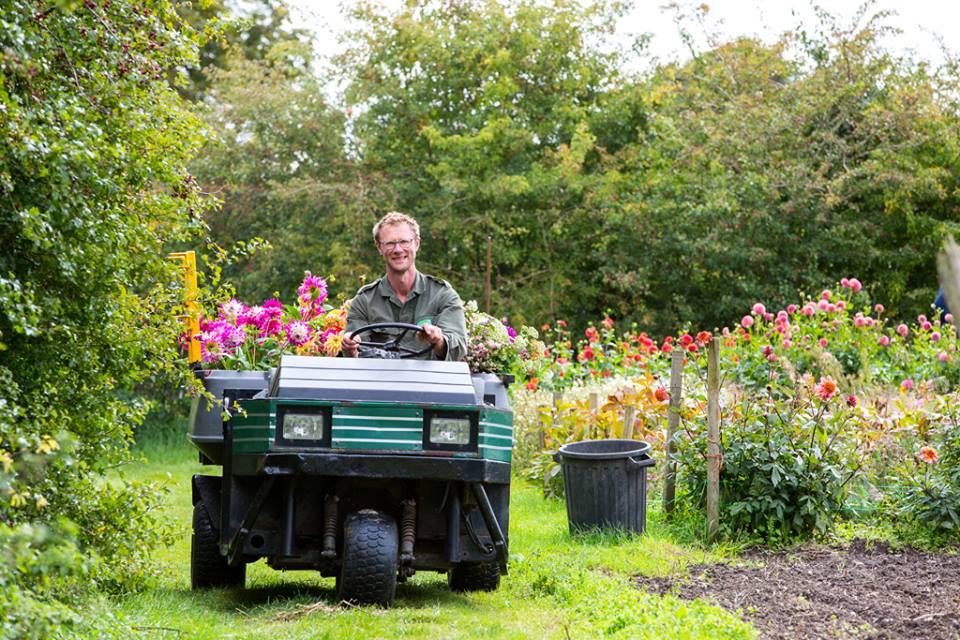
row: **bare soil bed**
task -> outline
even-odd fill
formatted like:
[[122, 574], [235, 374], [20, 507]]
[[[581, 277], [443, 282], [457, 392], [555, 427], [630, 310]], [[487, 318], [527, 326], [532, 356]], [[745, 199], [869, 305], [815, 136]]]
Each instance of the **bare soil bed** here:
[[664, 578], [637, 576], [634, 581], [638, 587], [657, 594], [672, 594], [685, 599], [701, 598], [712, 601], [731, 611], [737, 611], [757, 628], [763, 638], [776, 639], [817, 638], [840, 638], [960, 640], [960, 555], [926, 553], [911, 549], [892, 549], [884, 545], [856, 541], [846, 548], [811, 546], [781, 552], [755, 551], [744, 554], [736, 564], [699, 565], [690, 568], [689, 574]]

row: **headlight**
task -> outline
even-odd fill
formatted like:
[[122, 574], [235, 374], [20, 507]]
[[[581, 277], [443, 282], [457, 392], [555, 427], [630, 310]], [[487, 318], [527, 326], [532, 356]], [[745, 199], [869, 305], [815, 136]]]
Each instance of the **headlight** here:
[[325, 431], [325, 417], [323, 413], [298, 413], [288, 412], [284, 414], [282, 422], [282, 437], [286, 440], [298, 440], [319, 441], [324, 439]]
[[467, 418], [458, 418], [440, 417], [436, 416], [431, 419], [429, 438], [431, 444], [438, 445], [456, 445], [463, 446], [470, 444], [471, 426], [471, 421]]

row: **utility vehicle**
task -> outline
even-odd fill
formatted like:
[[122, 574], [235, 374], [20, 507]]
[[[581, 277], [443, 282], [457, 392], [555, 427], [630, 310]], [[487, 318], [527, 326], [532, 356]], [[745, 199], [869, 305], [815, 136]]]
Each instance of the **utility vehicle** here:
[[471, 375], [466, 363], [421, 360], [399, 342], [406, 332], [422, 330], [416, 325], [390, 323], [366, 326], [353, 334], [387, 335], [386, 341], [364, 344], [360, 358], [285, 356], [271, 372], [214, 370], [197, 372], [218, 403], [198, 397], [191, 412], [189, 438], [199, 450], [201, 462], [220, 467], [220, 472], [192, 477], [193, 511], [191, 587], [243, 587], [246, 565], [262, 558], [275, 570], [316, 570], [335, 579], [338, 600], [387, 606], [394, 601], [396, 585], [420, 570], [446, 572], [451, 590], [495, 590], [507, 569], [512, 418], [503, 381], [491, 374]]

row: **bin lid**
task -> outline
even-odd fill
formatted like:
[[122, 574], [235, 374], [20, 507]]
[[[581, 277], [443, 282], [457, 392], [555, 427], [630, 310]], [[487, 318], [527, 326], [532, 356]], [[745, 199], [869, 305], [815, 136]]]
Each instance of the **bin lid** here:
[[637, 457], [648, 454], [651, 448], [648, 442], [622, 439], [606, 439], [604, 440], [588, 440], [566, 444], [561, 447], [558, 453], [561, 458], [588, 460], [610, 460]]

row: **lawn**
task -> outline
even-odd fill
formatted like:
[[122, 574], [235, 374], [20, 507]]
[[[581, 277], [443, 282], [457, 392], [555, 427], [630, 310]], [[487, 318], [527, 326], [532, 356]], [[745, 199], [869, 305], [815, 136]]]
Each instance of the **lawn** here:
[[145, 591], [118, 597], [114, 604], [142, 636], [160, 638], [361, 638], [384, 637], [475, 638], [577, 638], [605, 636], [615, 638], [755, 638], [753, 628], [725, 610], [704, 603], [650, 594], [632, 587], [632, 575], [660, 576], [684, 571], [689, 565], [723, 559], [723, 550], [709, 550], [677, 541], [678, 533], [668, 529], [659, 517], [657, 503], [651, 504], [646, 536], [592, 535], [572, 538], [568, 533], [563, 502], [543, 499], [538, 489], [518, 479], [512, 485], [509, 573], [496, 593], [454, 594], [447, 589], [445, 574], [420, 573], [398, 587], [396, 604], [389, 610], [341, 605], [334, 601], [334, 581], [310, 572], [277, 572], [259, 562], [248, 568], [246, 589], [196, 592], [189, 589], [189, 565], [191, 506], [190, 476], [199, 472], [212, 472], [198, 464], [189, 446], [167, 444], [143, 448], [144, 464], [131, 465], [124, 473], [136, 480], [165, 480], [171, 489], [164, 510], [175, 523], [178, 533], [175, 544], [156, 553], [157, 580]]

